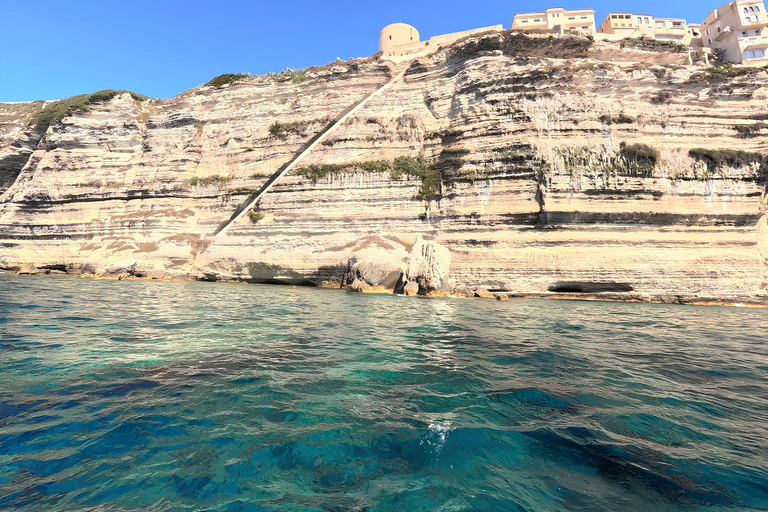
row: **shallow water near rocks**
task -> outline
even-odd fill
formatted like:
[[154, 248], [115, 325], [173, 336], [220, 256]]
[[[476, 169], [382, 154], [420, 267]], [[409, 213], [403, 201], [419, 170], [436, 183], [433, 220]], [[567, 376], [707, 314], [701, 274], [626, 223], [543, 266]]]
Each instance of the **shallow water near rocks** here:
[[0, 277], [0, 509], [40, 510], [383, 511], [564, 511], [768, 510], [768, 315], [761, 309], [577, 301], [433, 299], [362, 295], [329, 290], [234, 284], [83, 280], [64, 276]]

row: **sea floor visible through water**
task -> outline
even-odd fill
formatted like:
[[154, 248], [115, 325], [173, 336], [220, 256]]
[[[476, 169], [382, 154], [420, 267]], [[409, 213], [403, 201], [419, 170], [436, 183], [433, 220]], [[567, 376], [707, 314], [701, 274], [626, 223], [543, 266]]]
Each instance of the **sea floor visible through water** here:
[[589, 301], [429, 299], [351, 293], [319, 289], [221, 283], [83, 280], [66, 276], [0, 276], [0, 509], [34, 511], [459, 511], [675, 511], [768, 510], [768, 314], [762, 309]]

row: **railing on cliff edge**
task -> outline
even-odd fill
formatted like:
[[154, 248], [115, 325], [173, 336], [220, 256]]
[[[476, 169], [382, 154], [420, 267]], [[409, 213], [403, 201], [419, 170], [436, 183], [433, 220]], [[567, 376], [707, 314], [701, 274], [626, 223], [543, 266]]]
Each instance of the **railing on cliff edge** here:
[[267, 193], [274, 183], [290, 170], [294, 168], [296, 164], [331, 132], [370, 100], [381, 93], [394, 83], [403, 77], [408, 68], [407, 63], [401, 71], [380, 87], [370, 93], [357, 102], [346, 109], [333, 121], [300, 148], [295, 157], [281, 166], [262, 186], [258, 191], [251, 195], [238, 207], [230, 218], [222, 223], [213, 234], [214, 238], [223, 233], [248, 211]]

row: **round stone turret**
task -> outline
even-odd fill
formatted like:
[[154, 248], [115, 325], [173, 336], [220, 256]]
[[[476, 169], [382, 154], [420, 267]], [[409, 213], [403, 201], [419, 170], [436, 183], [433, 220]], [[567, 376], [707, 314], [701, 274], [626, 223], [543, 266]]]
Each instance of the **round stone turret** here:
[[410, 25], [403, 23], [395, 23], [386, 26], [380, 33], [379, 46], [379, 51], [386, 53], [398, 46], [418, 42], [420, 41], [417, 29]]

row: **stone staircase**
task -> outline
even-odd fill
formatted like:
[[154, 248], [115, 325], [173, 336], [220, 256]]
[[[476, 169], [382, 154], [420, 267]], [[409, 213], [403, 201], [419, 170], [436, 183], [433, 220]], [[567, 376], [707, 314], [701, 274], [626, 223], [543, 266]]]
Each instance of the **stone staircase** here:
[[309, 153], [331, 133], [372, 99], [384, 92], [404, 76], [410, 62], [406, 62], [397, 66], [395, 75], [386, 83], [345, 110], [332, 122], [301, 147], [294, 158], [280, 167], [262, 186], [258, 191], [251, 195], [238, 207], [230, 218], [222, 223], [213, 234], [214, 238], [225, 233], [228, 229], [251, 209], [270, 189], [280, 178], [290, 171]]

